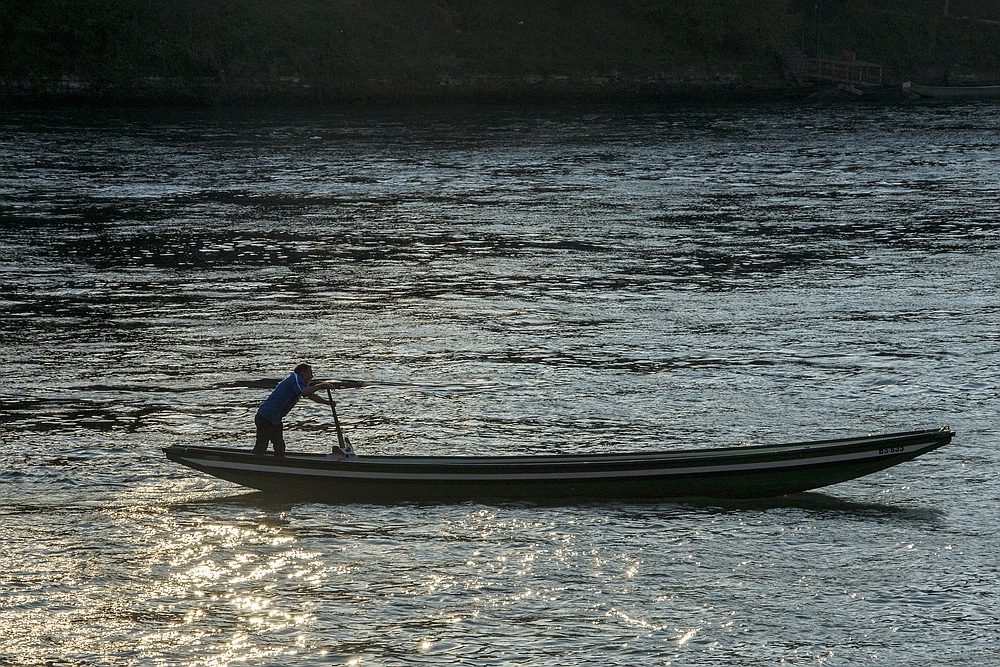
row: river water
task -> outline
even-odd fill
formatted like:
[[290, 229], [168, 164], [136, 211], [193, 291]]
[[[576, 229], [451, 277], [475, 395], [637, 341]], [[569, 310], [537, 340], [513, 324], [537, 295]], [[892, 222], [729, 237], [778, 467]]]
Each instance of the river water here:
[[[0, 115], [0, 357], [0, 665], [859, 665], [1000, 665], [997, 414], [1000, 371], [1000, 117], [995, 106], [764, 106], [706, 107], [418, 107], [388, 110], [9, 110]], [[669, 449], [771, 443], [951, 425], [959, 433], [951, 446], [894, 469], [807, 495], [755, 503], [333, 505], [286, 503], [167, 463], [159, 448], [174, 443], [251, 446], [253, 413], [271, 384], [299, 360], [312, 360], [318, 377], [365, 383], [337, 393], [338, 411], [358, 451], [460, 454]], [[289, 448], [321, 452], [333, 442], [332, 417], [326, 407], [303, 400], [285, 421]]]

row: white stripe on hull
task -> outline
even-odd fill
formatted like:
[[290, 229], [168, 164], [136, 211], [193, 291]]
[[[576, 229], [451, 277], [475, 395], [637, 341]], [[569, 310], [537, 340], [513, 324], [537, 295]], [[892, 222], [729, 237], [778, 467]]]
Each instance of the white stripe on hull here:
[[874, 451], [786, 460], [743, 463], [656, 468], [641, 470], [589, 471], [567, 472], [548, 471], [536, 472], [497, 472], [485, 473], [467, 472], [445, 473], [363, 471], [341, 468], [334, 470], [289, 467], [252, 462], [233, 462], [185, 456], [183, 460], [202, 467], [219, 469], [336, 479], [356, 479], [418, 481], [474, 481], [479, 482], [555, 480], [614, 479], [689, 475], [785, 469], [827, 464], [853, 463], [917, 453], [928, 447], [928, 442], [906, 446], [894, 446], [891, 454], [884, 454]]

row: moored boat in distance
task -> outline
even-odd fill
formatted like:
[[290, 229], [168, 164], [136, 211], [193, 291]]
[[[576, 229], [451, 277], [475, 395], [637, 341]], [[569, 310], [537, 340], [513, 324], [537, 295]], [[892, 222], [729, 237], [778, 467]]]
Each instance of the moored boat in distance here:
[[1000, 99], [1000, 86], [932, 86], [909, 83], [904, 85], [904, 89], [923, 97], [938, 99], [959, 100], [994, 99]]
[[816, 489], [884, 470], [948, 444], [955, 434], [950, 428], [785, 444], [672, 451], [518, 456], [353, 456], [349, 458], [320, 454], [290, 453], [283, 457], [256, 457], [247, 449], [175, 445], [162, 449], [169, 460], [243, 486], [296, 499], [324, 502], [394, 503], [412, 501], [437, 502], [507, 500], [549, 501], [704, 498], [745, 499], [779, 496]]

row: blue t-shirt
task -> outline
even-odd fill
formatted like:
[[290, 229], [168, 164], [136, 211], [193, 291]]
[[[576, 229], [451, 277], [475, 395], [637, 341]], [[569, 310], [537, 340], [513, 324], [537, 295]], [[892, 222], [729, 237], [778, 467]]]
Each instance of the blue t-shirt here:
[[262, 404], [256, 412], [272, 424], [279, 425], [282, 419], [299, 400], [302, 390], [308, 387], [308, 383], [301, 376], [293, 372], [278, 384], [267, 399]]

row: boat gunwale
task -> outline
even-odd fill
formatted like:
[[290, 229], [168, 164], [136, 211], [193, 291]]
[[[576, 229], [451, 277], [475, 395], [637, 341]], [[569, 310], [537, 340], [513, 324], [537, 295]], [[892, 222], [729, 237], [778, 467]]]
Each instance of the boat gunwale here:
[[477, 456], [363, 455], [348, 459], [331, 458], [321, 453], [290, 453], [280, 459], [272, 456], [257, 457], [245, 449], [176, 445], [163, 448], [169, 459], [193, 458], [262, 464], [275, 472], [299, 469], [363, 469], [371, 472], [410, 469], [455, 469], [467, 472], [477, 469], [495, 472], [556, 469], [604, 469], [610, 473], [636, 466], [650, 467], [663, 466], [681, 468], [708, 462], [718, 465], [800, 459], [805, 462], [833, 452], [868, 451], [879, 445], [900, 446], [907, 443], [946, 444], [955, 434], [949, 427], [934, 429], [773, 445], [757, 445], [644, 452], [600, 452], [589, 454], [562, 454]]

